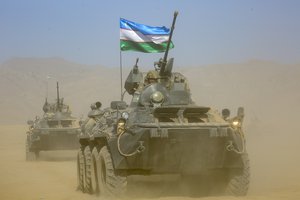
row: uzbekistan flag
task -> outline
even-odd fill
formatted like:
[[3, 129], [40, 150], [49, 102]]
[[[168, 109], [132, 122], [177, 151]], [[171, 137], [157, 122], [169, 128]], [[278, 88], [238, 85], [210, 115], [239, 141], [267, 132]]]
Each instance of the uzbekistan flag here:
[[[129, 50], [142, 52], [149, 53], [153, 53], [162, 52], [166, 51], [168, 39], [169, 39], [170, 30], [165, 27], [154, 27], [136, 23], [122, 18], [120, 20], [120, 47], [122, 51], [129, 51]], [[174, 48], [172, 41], [169, 48]]]

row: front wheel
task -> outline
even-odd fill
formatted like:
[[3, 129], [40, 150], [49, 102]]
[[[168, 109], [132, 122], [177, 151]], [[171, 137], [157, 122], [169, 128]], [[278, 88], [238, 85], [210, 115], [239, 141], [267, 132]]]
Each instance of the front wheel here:
[[77, 156], [77, 176], [78, 186], [78, 190], [81, 190], [84, 194], [85, 190], [85, 162], [84, 155], [82, 149], [79, 149]]
[[111, 197], [121, 197], [126, 191], [127, 183], [127, 179], [126, 177], [115, 174], [115, 173], [110, 152], [108, 150], [107, 146], [103, 146], [105, 147], [102, 147], [98, 155], [98, 160], [99, 164], [96, 166], [100, 167], [98, 169], [98, 178], [101, 195]]
[[230, 175], [227, 187], [225, 192], [226, 192], [227, 195], [241, 196], [245, 196], [247, 193], [249, 188], [250, 180], [250, 166], [249, 161], [248, 154], [245, 154], [243, 158], [244, 163], [244, 167], [243, 168], [239, 173], [235, 173]]
[[85, 158], [86, 164], [85, 162], [86, 172], [86, 176], [85, 178], [86, 182], [86, 186], [85, 188], [88, 193], [93, 194], [99, 194], [98, 178], [97, 175], [96, 159], [98, 156], [97, 148], [95, 147], [91, 153], [91, 151], [89, 146], [87, 146], [84, 152]]
[[33, 161], [37, 160], [38, 156], [38, 152], [37, 154], [38, 151], [34, 152], [30, 151], [30, 147], [29, 140], [27, 137], [26, 142], [26, 147], [25, 145], [26, 151], [26, 161]]

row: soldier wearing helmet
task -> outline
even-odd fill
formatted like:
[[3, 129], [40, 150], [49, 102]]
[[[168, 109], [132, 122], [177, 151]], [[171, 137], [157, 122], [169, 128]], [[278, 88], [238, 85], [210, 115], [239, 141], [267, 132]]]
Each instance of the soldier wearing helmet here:
[[156, 83], [158, 82], [158, 78], [159, 76], [157, 71], [152, 70], [148, 72], [145, 78], [145, 85], [147, 85], [151, 84]]
[[88, 114], [88, 118], [87, 119], [83, 124], [81, 128], [82, 128], [82, 131], [87, 133], [90, 134], [92, 133], [92, 129], [96, 126], [97, 119], [98, 121], [102, 116], [104, 112], [101, 109], [102, 103], [98, 101], [98, 102], [91, 104], [91, 110]]

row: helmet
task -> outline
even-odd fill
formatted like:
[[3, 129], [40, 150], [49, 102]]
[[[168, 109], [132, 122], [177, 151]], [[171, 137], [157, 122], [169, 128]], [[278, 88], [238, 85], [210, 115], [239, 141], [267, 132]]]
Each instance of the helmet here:
[[145, 82], [149, 84], [154, 83], [156, 83], [158, 78], [158, 74], [157, 71], [154, 71], [152, 70], [148, 72], [146, 76]]

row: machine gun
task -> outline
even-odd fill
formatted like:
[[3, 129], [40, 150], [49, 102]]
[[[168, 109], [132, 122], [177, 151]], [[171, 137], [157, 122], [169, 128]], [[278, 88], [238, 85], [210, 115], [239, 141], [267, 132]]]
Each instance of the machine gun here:
[[175, 26], [176, 20], [178, 13], [179, 12], [175, 11], [174, 14], [173, 20], [171, 28], [170, 35], [168, 41], [167, 46], [163, 59], [161, 59], [157, 62], [155, 64], [160, 70], [160, 76], [168, 76], [170, 75], [172, 70], [173, 64], [174, 59], [172, 58], [167, 61], [168, 55], [169, 50], [172, 37]]
[[57, 81], [57, 111], [61, 112], [61, 108], [62, 110], [61, 105], [61, 104], [59, 96], [59, 85]]
[[[125, 88], [127, 92], [131, 95], [134, 93], [137, 88], [139, 84], [143, 78], [142, 72], [139, 71], [137, 63], [138, 63], [139, 59], [137, 57], [136, 62], [133, 68], [130, 72], [125, 82]], [[123, 100], [123, 97], [122, 98]]]

